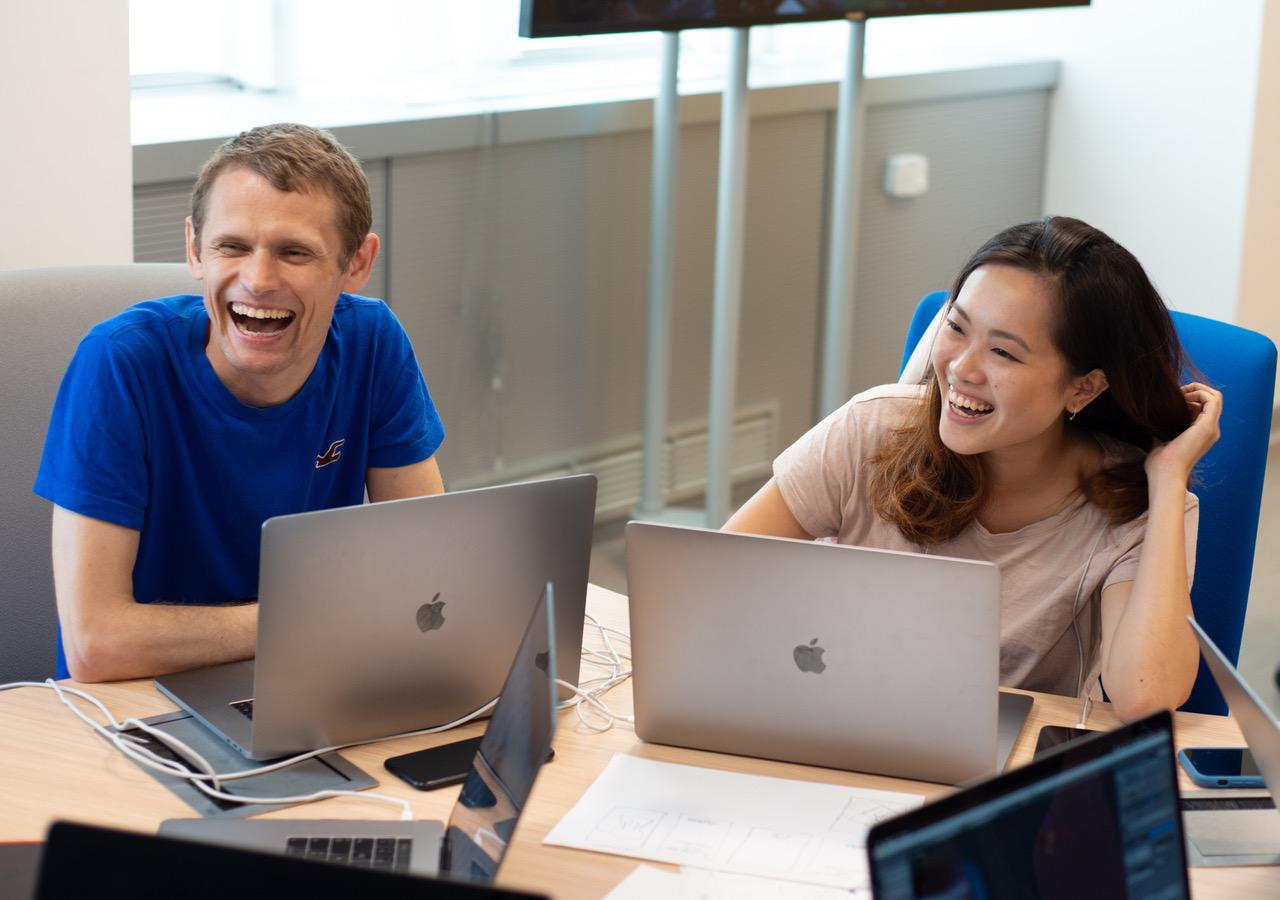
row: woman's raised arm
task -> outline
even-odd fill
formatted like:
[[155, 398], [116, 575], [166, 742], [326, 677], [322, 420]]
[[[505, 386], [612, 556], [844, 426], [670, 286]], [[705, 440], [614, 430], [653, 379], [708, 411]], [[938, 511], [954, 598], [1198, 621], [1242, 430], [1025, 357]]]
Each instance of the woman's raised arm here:
[[1148, 520], [1135, 581], [1111, 585], [1102, 594], [1102, 678], [1108, 694], [1122, 719], [1134, 719], [1159, 708], [1176, 708], [1188, 698], [1197, 675], [1198, 645], [1185, 620], [1192, 613], [1186, 569], [1185, 490], [1193, 467], [1218, 439], [1222, 394], [1207, 385], [1192, 382], [1181, 389], [1194, 416], [1191, 426], [1173, 440], [1152, 449], [1144, 463], [1148, 481]]

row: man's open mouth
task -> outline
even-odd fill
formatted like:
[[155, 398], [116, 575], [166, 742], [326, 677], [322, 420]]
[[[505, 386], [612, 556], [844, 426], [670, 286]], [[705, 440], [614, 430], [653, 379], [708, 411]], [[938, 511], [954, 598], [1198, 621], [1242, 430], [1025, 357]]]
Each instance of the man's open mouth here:
[[231, 316], [238, 330], [246, 334], [272, 334], [286, 330], [296, 317], [293, 312], [285, 310], [253, 307], [237, 302], [233, 302], [228, 305]]
[[961, 395], [949, 388], [947, 397], [947, 401], [951, 409], [958, 415], [965, 418], [978, 418], [994, 412], [994, 407], [981, 401]]

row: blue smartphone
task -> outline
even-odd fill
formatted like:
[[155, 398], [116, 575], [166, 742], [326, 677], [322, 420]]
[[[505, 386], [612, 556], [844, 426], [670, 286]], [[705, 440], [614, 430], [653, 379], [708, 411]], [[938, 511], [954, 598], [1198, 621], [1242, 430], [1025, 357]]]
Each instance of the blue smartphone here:
[[1178, 759], [1194, 783], [1202, 787], [1215, 788], [1265, 788], [1265, 783], [1248, 748], [1186, 748], [1178, 752]]

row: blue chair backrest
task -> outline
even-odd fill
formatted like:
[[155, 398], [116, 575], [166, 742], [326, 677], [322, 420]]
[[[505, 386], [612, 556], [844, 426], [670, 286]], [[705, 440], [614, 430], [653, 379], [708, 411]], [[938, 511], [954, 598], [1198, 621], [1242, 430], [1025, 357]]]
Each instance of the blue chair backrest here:
[[[1234, 665], [1238, 660], [1251, 578], [1271, 422], [1277, 355], [1275, 343], [1261, 334], [1233, 325], [1175, 310], [1171, 315], [1185, 352], [1201, 376], [1224, 393], [1220, 440], [1198, 464], [1191, 488], [1201, 501], [1192, 602], [1197, 620]], [[1228, 709], [1202, 659], [1198, 677], [1183, 710], [1224, 715]], [[902, 368], [947, 296], [945, 290], [927, 294], [919, 303], [909, 326], [902, 362]], [[1192, 380], [1194, 373], [1184, 372], [1184, 380]]]

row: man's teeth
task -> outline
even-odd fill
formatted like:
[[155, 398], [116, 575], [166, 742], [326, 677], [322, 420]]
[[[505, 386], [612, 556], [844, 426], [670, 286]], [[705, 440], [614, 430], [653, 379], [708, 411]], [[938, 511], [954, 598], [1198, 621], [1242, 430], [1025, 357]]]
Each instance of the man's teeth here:
[[971, 410], [977, 413], [985, 413], [993, 410], [993, 406], [981, 402], [958, 394], [949, 388], [948, 393], [948, 402], [955, 407]]
[[248, 317], [260, 319], [283, 319], [292, 317], [294, 313], [284, 310], [268, 309], [251, 307], [244, 304], [233, 302], [230, 307], [233, 313]]

